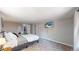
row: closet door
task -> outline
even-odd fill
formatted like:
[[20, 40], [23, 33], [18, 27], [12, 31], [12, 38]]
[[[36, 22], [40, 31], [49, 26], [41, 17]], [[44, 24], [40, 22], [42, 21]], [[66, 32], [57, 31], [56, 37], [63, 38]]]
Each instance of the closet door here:
[[30, 33], [31, 28], [30, 30], [30, 24], [26, 24], [27, 33], [30, 34], [31, 32]]
[[30, 24], [30, 30], [31, 34], [36, 34], [36, 24]]

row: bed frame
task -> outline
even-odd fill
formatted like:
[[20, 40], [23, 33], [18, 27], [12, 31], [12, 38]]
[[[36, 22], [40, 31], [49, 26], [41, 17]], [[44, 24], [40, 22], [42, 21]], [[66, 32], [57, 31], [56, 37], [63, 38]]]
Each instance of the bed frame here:
[[36, 42], [39, 43], [39, 40], [35, 40], [37, 41], [29, 42], [25, 43], [16, 47], [13, 48], [12, 51], [19, 51], [23, 49], [24, 48], [28, 48], [28, 46], [29, 46]]

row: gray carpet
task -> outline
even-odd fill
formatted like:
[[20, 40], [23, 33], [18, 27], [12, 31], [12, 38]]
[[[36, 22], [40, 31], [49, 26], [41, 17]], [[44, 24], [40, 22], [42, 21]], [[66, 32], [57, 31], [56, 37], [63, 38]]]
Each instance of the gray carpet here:
[[47, 40], [43, 39], [40, 39], [38, 44], [37, 42], [31, 45], [27, 48], [22, 49], [21, 51], [71, 51], [73, 49], [71, 47], [61, 44]]

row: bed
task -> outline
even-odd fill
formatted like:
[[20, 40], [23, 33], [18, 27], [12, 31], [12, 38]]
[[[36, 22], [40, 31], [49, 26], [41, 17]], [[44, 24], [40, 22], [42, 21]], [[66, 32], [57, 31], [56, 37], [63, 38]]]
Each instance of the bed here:
[[38, 36], [34, 34], [29, 34], [19, 35], [18, 37], [12, 33], [10, 31], [9, 33], [5, 33], [5, 37], [7, 42], [4, 46], [4, 48], [9, 46], [9, 47], [13, 48], [13, 51], [17, 51], [27, 47], [31, 44], [35, 43], [33, 42], [38, 42], [39, 40], [39, 36]]

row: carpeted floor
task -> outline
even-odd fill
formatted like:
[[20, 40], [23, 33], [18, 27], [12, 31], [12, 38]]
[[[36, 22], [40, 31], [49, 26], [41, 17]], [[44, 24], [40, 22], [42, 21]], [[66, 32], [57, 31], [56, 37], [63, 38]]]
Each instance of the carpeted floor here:
[[40, 39], [38, 44], [37, 42], [31, 45], [27, 48], [22, 49], [21, 51], [72, 51], [73, 49], [71, 47], [58, 43], [47, 40], [43, 39]]

